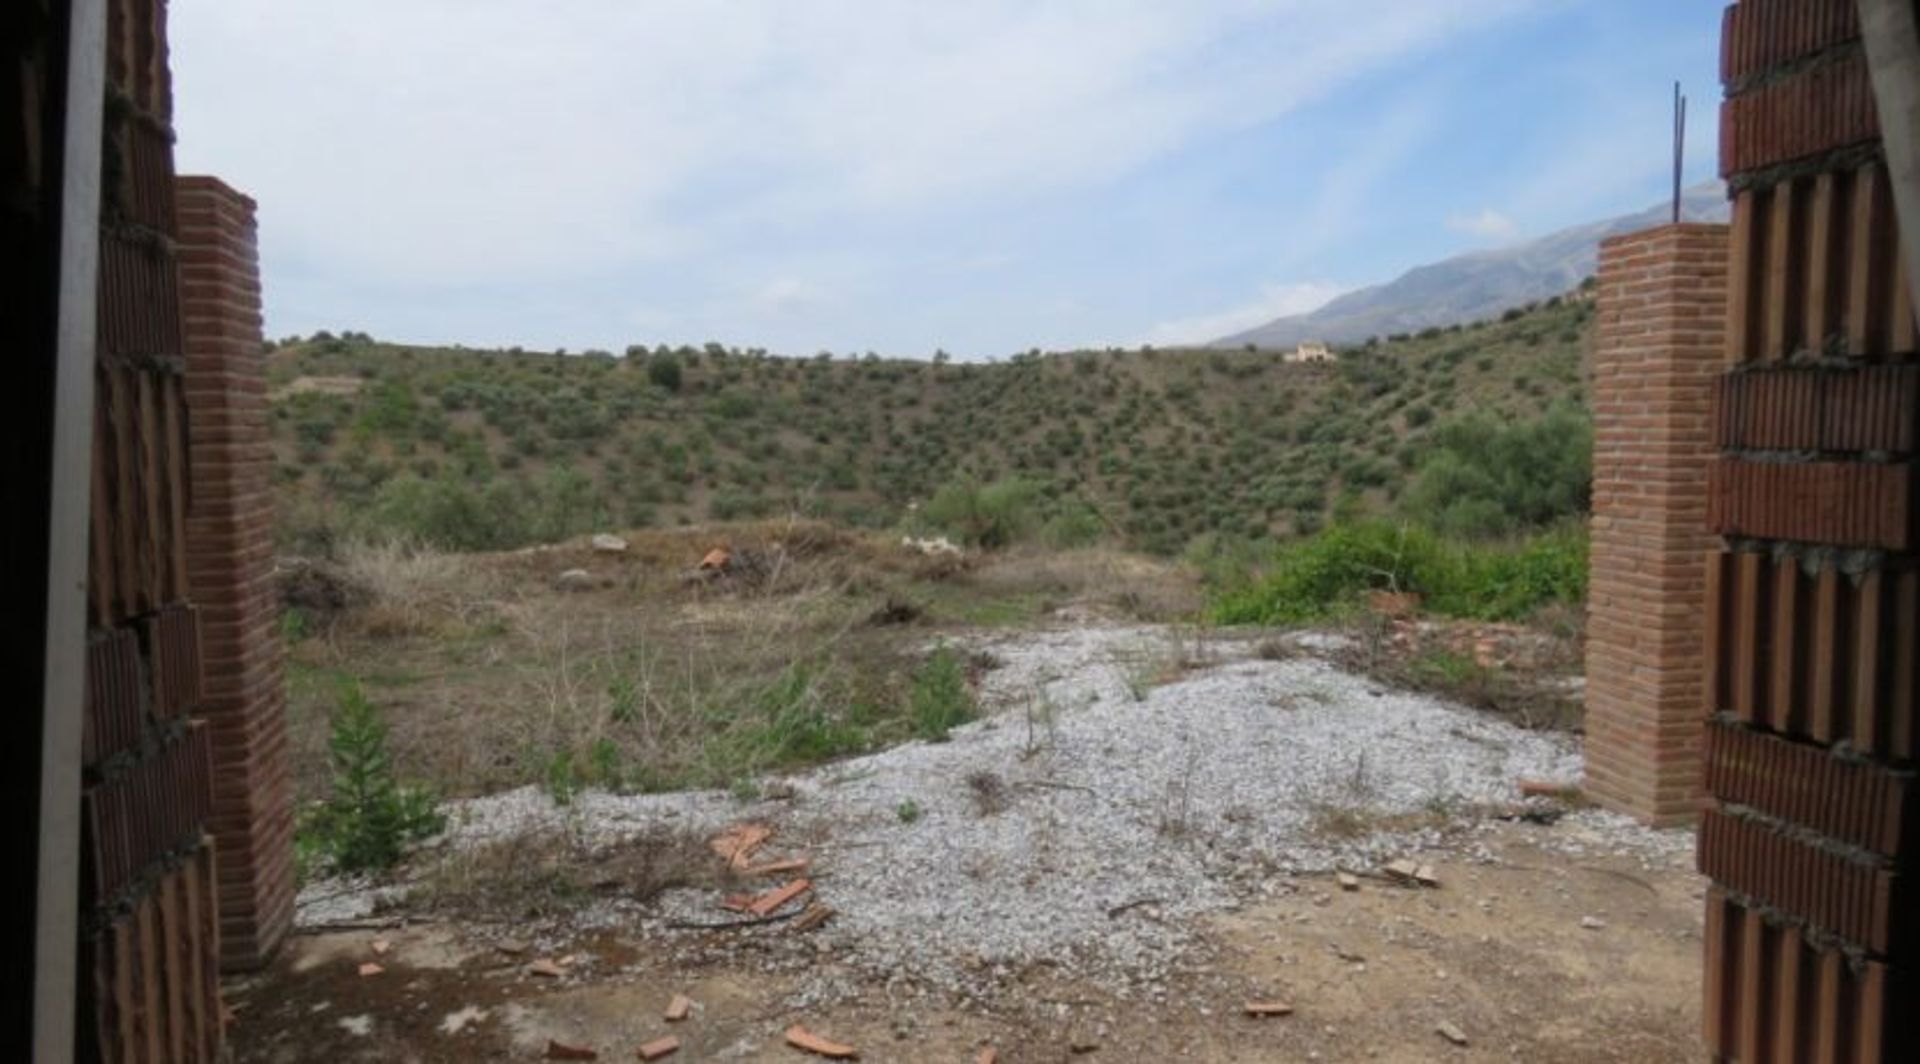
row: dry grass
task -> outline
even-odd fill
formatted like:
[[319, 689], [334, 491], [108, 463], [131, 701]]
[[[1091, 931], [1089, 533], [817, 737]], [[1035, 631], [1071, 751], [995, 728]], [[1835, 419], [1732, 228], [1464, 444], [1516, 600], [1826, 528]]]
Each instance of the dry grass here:
[[591, 849], [570, 833], [530, 831], [480, 846], [453, 849], [437, 854], [407, 898], [412, 906], [457, 916], [498, 918], [503, 915], [531, 919], [561, 915], [595, 898], [614, 893], [645, 902], [669, 888], [718, 886], [726, 880], [725, 863], [716, 860], [705, 839], [690, 832], [663, 829], [609, 848]]
[[[1171, 597], [1188, 577], [1166, 566], [1099, 551], [954, 562], [926, 558], [890, 539], [802, 520], [631, 532], [626, 553], [597, 553], [584, 541], [500, 554], [451, 556], [396, 543], [355, 543], [327, 566], [328, 578], [349, 589], [344, 605], [290, 641], [292, 730], [300, 792], [309, 799], [325, 792], [327, 723], [342, 679], [357, 681], [390, 722], [392, 748], [401, 774], [456, 797], [541, 781], [562, 798], [581, 786], [640, 791], [695, 786], [752, 786], [755, 778], [900, 741], [913, 733], [908, 706], [914, 675], [944, 626], [1029, 622], [1036, 596], [1122, 596], [1137, 578], [1142, 599]], [[718, 578], [696, 573], [698, 559], [717, 546], [754, 561]], [[576, 567], [593, 573], [596, 585], [585, 591], [560, 591], [554, 577]], [[874, 625], [875, 613], [918, 612], [912, 625]]]
[[1194, 616], [1204, 603], [1197, 574], [1180, 564], [1102, 548], [1087, 548], [1063, 551], [1019, 550], [990, 558], [964, 577], [964, 583], [988, 596], [1035, 595], [1044, 596], [1052, 607], [1077, 606], [1114, 618], [1158, 622], [1182, 620]]

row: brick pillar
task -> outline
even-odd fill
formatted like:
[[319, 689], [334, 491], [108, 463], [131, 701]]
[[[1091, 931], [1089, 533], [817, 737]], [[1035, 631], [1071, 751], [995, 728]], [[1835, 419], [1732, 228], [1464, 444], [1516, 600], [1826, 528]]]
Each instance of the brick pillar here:
[[211, 824], [217, 844], [222, 965], [231, 971], [264, 964], [291, 925], [294, 888], [291, 846], [293, 823], [282, 657], [276, 629], [279, 612], [274, 583], [271, 468], [254, 201], [210, 177], [181, 176], [175, 185], [190, 424], [192, 492], [187, 524], [189, 585], [203, 617], [206, 698], [203, 713], [212, 730], [215, 789]]
[[1721, 168], [1734, 194], [1727, 370], [1716, 387], [1709, 523], [1725, 544], [1711, 555], [1707, 602], [1707, 805], [1699, 830], [1698, 869], [1712, 880], [1706, 897], [1704, 1034], [1713, 1061], [1919, 1060], [1920, 856], [1920, 485], [1920, 325], [1906, 282], [1897, 212], [1856, 0], [1739, 0], [1723, 21]]
[[1706, 530], [1708, 468], [1713, 454], [1708, 407], [1713, 378], [1724, 367], [1728, 240], [1725, 226], [1692, 224], [1657, 228], [1610, 239], [1601, 246], [1594, 393], [1596, 423], [1586, 691], [1586, 789], [1601, 804], [1653, 823], [1685, 822], [1696, 815], [1700, 791], [1700, 751], [1705, 710], [1702, 608], [1707, 553], [1714, 540]]

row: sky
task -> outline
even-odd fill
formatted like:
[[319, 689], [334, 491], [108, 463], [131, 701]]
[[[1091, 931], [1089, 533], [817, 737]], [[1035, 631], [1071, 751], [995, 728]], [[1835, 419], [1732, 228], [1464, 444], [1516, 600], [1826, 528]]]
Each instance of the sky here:
[[1714, 174], [1719, 0], [591, 0], [172, 0], [178, 171], [215, 174], [258, 200], [268, 335], [352, 329], [395, 341], [578, 349], [714, 342], [804, 356], [822, 350], [986, 359], [1027, 350], [1204, 342], [1456, 253], [1504, 244], [1661, 202], [1670, 181], [1670, 83], [1682, 80], [1693, 102], [1687, 182]]

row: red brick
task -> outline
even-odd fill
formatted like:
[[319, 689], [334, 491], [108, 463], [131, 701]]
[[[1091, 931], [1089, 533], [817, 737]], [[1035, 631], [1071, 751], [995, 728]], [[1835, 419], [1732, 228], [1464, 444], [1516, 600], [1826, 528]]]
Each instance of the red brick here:
[[1874, 141], [1879, 137], [1877, 110], [1863, 52], [1856, 50], [1827, 62], [1815, 64], [1729, 97], [1721, 108], [1720, 170], [1724, 178]]

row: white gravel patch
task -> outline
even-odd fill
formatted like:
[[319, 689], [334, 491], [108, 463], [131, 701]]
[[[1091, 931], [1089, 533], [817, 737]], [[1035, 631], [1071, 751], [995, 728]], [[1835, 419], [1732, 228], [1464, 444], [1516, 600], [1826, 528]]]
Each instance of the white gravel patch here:
[[[455, 805], [448, 844], [462, 846], [532, 830], [576, 831], [594, 846], [610, 846], [670, 827], [712, 832], [741, 819], [765, 820], [777, 829], [769, 854], [807, 846], [819, 896], [839, 914], [814, 934], [730, 933], [729, 942], [756, 939], [755, 955], [774, 965], [821, 968], [806, 1005], [840, 991], [816, 953], [846, 969], [971, 993], [1039, 963], [1152, 997], [1197, 946], [1189, 918], [1290, 888], [1285, 874], [1371, 869], [1388, 859], [1444, 844], [1474, 856], [1473, 828], [1446, 840], [1433, 828], [1334, 838], [1324, 828], [1347, 813], [1370, 826], [1477, 803], [1510, 802], [1518, 777], [1577, 781], [1581, 763], [1577, 738], [1523, 729], [1428, 697], [1390, 690], [1317, 659], [1249, 660], [1245, 640], [1197, 645], [1169, 628], [1084, 627], [1026, 633], [982, 643], [1002, 663], [982, 681], [990, 716], [938, 744], [914, 743], [791, 778], [791, 800], [744, 804], [719, 792], [637, 796], [584, 793], [562, 809], [531, 787]], [[1664, 862], [1691, 845], [1690, 832], [1650, 832], [1606, 813], [1568, 816], [1570, 853], [1636, 853]], [[664, 936], [668, 919], [724, 920], [712, 891], [675, 891], [643, 910], [614, 904], [583, 914], [573, 926], [621, 925]], [[1140, 680], [1178, 657], [1211, 662], [1148, 690]], [[969, 779], [997, 778], [1005, 804], [987, 812]]]

